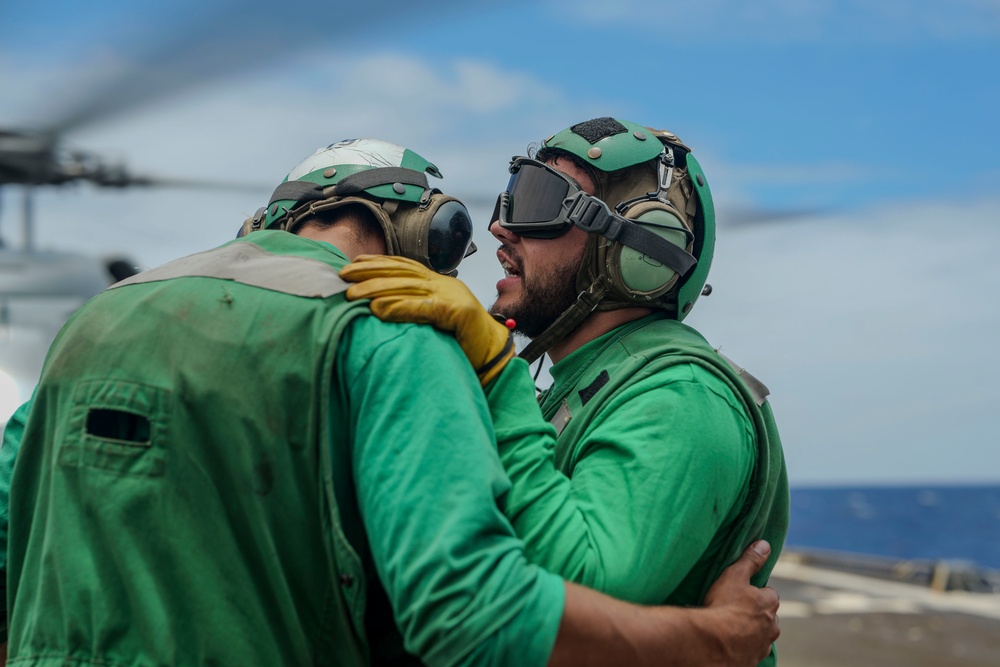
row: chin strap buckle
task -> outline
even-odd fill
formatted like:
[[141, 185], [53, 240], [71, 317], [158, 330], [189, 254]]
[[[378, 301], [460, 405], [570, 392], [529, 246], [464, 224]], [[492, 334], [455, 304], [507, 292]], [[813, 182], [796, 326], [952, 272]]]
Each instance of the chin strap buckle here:
[[667, 203], [667, 192], [672, 182], [674, 168], [675, 162], [673, 149], [669, 145], [665, 145], [664, 150], [660, 155], [660, 159], [658, 163], [658, 189], [656, 193], [650, 193], [650, 196]]

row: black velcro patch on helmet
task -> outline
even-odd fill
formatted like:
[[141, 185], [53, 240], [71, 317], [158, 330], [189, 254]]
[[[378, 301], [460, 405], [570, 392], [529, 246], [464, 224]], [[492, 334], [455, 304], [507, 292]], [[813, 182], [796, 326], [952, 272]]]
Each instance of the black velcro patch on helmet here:
[[603, 117], [585, 121], [571, 127], [571, 131], [582, 137], [591, 144], [593, 144], [607, 137], [627, 132], [627, 128], [615, 119], [610, 117]]

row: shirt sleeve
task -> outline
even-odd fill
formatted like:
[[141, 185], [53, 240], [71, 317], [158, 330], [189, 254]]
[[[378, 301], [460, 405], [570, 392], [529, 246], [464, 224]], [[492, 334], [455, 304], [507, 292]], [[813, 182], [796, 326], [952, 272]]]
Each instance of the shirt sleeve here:
[[[6, 604], [6, 570], [8, 551], [10, 488], [15, 460], [20, 447], [32, 400], [30, 400], [16, 410], [4, 427], [2, 442], [0, 446], [0, 593], [0, 604]], [[0, 616], [0, 643], [7, 642], [7, 619], [5, 605]]]
[[569, 477], [555, 468], [555, 430], [541, 417], [527, 367], [516, 359], [487, 390], [501, 458], [513, 484], [504, 507], [525, 547], [530, 560], [567, 579], [636, 603], [663, 603], [706, 552], [719, 528], [734, 516], [744, 495], [755, 456], [752, 424], [723, 382], [697, 366], [682, 364], [645, 378], [621, 391], [594, 416], [577, 443], [571, 443], [575, 463]]
[[7, 556], [10, 488], [15, 460], [20, 447], [32, 401], [31, 399], [16, 410], [3, 429], [2, 445], [0, 445], [0, 570], [6, 572]]
[[353, 431], [352, 462], [359, 505], [376, 570], [389, 598], [406, 647], [429, 665], [545, 665], [554, 644], [564, 603], [563, 580], [527, 562], [521, 542], [496, 502], [510, 487], [500, 462], [482, 390], [454, 340], [427, 326], [389, 324], [362, 317], [353, 324], [341, 356]]

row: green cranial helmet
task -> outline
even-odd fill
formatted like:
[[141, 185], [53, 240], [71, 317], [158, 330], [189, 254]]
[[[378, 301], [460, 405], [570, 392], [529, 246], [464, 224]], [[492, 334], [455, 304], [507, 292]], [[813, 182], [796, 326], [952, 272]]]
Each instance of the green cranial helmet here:
[[[399, 168], [432, 175], [441, 178], [438, 168], [418, 154], [401, 146], [377, 139], [351, 139], [337, 142], [319, 149], [300, 163], [286, 177], [282, 183], [297, 182], [318, 185], [323, 189], [336, 186], [349, 176], [376, 168]], [[404, 201], [418, 203], [426, 188], [426, 178], [420, 183], [408, 182], [414, 180], [410, 177], [396, 188], [396, 182], [381, 180], [367, 187], [356, 189], [352, 195], [362, 191], [376, 199]], [[276, 191], [275, 196], [288, 196], [282, 199], [272, 198], [267, 208], [264, 221], [264, 228], [274, 228], [291, 212], [304, 202], [291, 187]], [[348, 193], [339, 192], [343, 197]]]
[[239, 236], [263, 229], [297, 230], [302, 222], [314, 215], [348, 205], [360, 205], [368, 209], [380, 223], [385, 237], [387, 253], [414, 259], [441, 273], [453, 273], [462, 258], [473, 252], [471, 219], [463, 203], [430, 186], [427, 174], [441, 179], [441, 173], [435, 165], [411, 150], [383, 140], [366, 138], [340, 141], [319, 149], [295, 167], [275, 190], [268, 204], [245, 222]]
[[573, 125], [545, 140], [537, 153], [538, 160], [546, 160], [568, 153], [591, 174], [596, 186], [595, 195], [623, 218], [682, 248], [696, 260], [694, 266], [681, 273], [654, 259], [638, 248], [593, 233], [578, 280], [581, 291], [596, 282], [603, 283], [607, 292], [597, 309], [613, 309], [637, 304], [665, 309], [682, 321], [703, 291], [714, 251], [715, 235], [714, 207], [705, 175], [690, 149], [672, 132], [654, 129], [626, 120], [604, 117]]
[[[596, 189], [589, 201], [580, 191], [565, 199], [556, 223], [563, 222], [583, 229], [590, 234], [576, 279], [577, 300], [546, 330], [519, 354], [531, 363], [580, 324], [593, 310], [613, 310], [639, 305], [662, 310], [683, 321], [705, 288], [715, 244], [715, 219], [711, 195], [704, 174], [689, 148], [673, 133], [606, 116], [576, 124], [544, 140], [535, 155], [538, 162], [549, 163], [562, 157], [571, 160], [590, 175]], [[516, 222], [517, 191], [498, 203], [501, 227]]]

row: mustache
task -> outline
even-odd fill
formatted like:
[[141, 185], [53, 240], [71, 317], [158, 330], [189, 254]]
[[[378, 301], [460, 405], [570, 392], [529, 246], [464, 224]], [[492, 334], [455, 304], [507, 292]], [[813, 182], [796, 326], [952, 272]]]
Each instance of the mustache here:
[[503, 254], [508, 262], [513, 265], [520, 272], [522, 272], [523, 266], [523, 261], [519, 254], [514, 247], [504, 242], [501, 242], [498, 252]]

